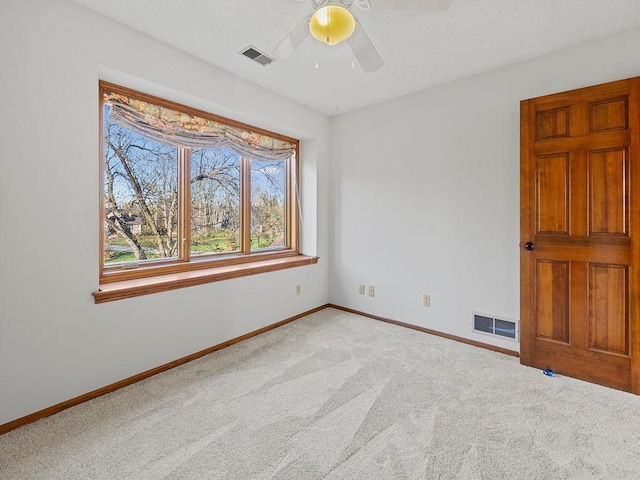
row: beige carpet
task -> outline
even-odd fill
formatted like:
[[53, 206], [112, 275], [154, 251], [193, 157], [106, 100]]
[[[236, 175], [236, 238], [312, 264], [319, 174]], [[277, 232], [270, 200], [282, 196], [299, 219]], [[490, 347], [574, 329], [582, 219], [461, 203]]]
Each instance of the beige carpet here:
[[280, 328], [0, 437], [0, 478], [4, 480], [237, 479], [367, 479], [609, 479], [640, 479], [640, 397], [564, 377], [549, 378], [537, 370], [519, 366], [518, 359], [331, 309], [327, 309]]

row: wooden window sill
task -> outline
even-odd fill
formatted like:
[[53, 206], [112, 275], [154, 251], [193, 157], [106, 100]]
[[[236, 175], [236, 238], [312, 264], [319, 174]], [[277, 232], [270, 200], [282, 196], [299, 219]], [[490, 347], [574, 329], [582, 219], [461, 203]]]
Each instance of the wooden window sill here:
[[318, 263], [318, 257], [313, 257], [302, 255], [259, 261], [241, 264], [221, 266], [204, 269], [168, 274], [152, 277], [101, 284], [98, 291], [92, 293], [96, 304], [166, 291], [209, 283], [258, 274], [314, 264]]

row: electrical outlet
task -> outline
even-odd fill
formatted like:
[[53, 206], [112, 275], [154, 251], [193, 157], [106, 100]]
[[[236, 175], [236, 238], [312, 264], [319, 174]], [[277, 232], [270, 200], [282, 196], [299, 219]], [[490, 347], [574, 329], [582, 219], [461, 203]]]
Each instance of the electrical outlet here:
[[423, 306], [428, 307], [430, 307], [430, 295], [424, 294], [423, 297]]
[[375, 295], [375, 291], [374, 286], [369, 286], [368, 289], [368, 294], [370, 297], [374, 297]]
[[359, 287], [359, 293], [360, 295], [364, 295], [365, 293], [365, 286], [364, 284], [360, 284]]
[[301, 287], [298, 283], [298, 285], [296, 285], [296, 295], [300, 295], [301, 293]]

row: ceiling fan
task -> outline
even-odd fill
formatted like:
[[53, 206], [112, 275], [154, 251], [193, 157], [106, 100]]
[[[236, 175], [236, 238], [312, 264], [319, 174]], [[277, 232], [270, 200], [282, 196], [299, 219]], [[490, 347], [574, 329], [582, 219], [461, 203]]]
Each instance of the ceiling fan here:
[[443, 10], [449, 7], [453, 0], [296, 0], [298, 1], [310, 1], [314, 13], [301, 20], [293, 30], [276, 48], [273, 52], [273, 56], [278, 59], [288, 58], [293, 52], [310, 34], [318, 40], [329, 45], [333, 45], [346, 41], [363, 70], [368, 73], [376, 71], [384, 64], [382, 59], [361, 24], [351, 12], [354, 6], [362, 10], [392, 9], [397, 10]]

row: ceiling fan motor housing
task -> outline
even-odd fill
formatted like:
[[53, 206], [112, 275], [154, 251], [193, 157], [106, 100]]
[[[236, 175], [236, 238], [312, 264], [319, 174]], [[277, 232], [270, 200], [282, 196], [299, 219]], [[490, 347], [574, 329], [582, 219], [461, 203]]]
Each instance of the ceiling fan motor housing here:
[[[355, 0], [311, 0], [311, 3], [314, 10], [316, 10], [324, 6], [331, 5], [335, 5], [342, 6], [350, 10], [353, 6]], [[368, 4], [368, 0], [357, 0], [358, 4], [364, 3]]]

